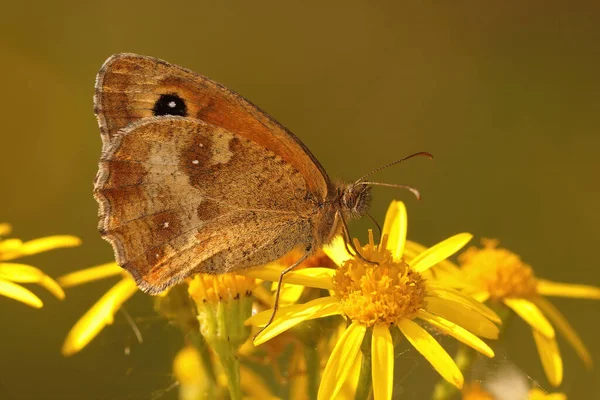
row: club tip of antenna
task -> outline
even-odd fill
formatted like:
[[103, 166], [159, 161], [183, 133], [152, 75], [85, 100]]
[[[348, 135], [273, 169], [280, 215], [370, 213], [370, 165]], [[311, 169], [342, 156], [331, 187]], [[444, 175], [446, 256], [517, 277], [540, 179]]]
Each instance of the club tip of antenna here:
[[416, 188], [410, 187], [406, 187], [417, 199], [419, 201], [421, 200], [421, 196], [420, 192]]
[[419, 152], [421, 153], [417, 153], [417, 155], [428, 157], [429, 159], [433, 159], [434, 158], [433, 154], [432, 154], [428, 152]]

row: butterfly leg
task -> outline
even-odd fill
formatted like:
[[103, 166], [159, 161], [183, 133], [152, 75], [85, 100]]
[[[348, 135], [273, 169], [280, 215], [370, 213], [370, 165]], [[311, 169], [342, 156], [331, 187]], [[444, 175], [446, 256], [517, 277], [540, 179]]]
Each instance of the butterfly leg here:
[[[377, 265], [378, 263], [367, 259], [359, 252], [354, 243], [351, 239], [349, 229], [345, 220], [342, 214], [340, 212], [340, 220], [341, 220], [344, 233], [344, 243], [349, 254], [360, 259], [365, 262]], [[350, 251], [349, 246], [355, 254], [354, 256]]]
[[379, 239], [378, 239], [380, 242], [382, 235], [382, 228], [381, 226], [369, 212], [366, 212], [366, 214], [371, 221], [375, 224], [378, 230], [379, 235]]
[[312, 251], [312, 244], [306, 248], [304, 255], [295, 262], [290, 266], [281, 272], [278, 281], [278, 285], [276, 290], [274, 304], [272, 313], [268, 321], [264, 327], [256, 334], [254, 338], [255, 338], [261, 333], [273, 322], [274, 318], [279, 306], [280, 291], [281, 291], [284, 276], [298, 266], [308, 258]]

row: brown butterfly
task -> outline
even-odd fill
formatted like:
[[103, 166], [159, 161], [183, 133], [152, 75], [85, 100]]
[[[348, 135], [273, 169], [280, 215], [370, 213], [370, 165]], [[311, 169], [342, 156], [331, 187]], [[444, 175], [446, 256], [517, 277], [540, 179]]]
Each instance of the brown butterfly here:
[[268, 263], [299, 247], [305, 254], [287, 270], [293, 268], [342, 230], [349, 240], [346, 221], [366, 214], [371, 196], [370, 184], [362, 178], [352, 183], [333, 183], [321, 165], [298, 138], [252, 103], [218, 83], [191, 71], [154, 58], [132, 54], [115, 54], [105, 62], [97, 76], [94, 103], [102, 138], [103, 148], [93, 194], [99, 204], [99, 228], [104, 238], [112, 244], [118, 264], [129, 271], [143, 291], [153, 294], [159, 293], [194, 273], [218, 274], [237, 271]]

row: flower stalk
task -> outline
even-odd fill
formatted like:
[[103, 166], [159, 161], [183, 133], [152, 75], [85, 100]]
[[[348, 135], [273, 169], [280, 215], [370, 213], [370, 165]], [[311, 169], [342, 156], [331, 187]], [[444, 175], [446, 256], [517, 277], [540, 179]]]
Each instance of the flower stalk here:
[[252, 301], [249, 295], [255, 284], [254, 279], [230, 275], [213, 276], [200, 274], [191, 281], [188, 290], [190, 295], [196, 304], [200, 332], [208, 345], [216, 354], [223, 368], [223, 371], [227, 378], [229, 392], [231, 400], [242, 400], [240, 367], [240, 363], [237, 354], [239, 349], [250, 336], [250, 327], [244, 325], [244, 321], [251, 315]]

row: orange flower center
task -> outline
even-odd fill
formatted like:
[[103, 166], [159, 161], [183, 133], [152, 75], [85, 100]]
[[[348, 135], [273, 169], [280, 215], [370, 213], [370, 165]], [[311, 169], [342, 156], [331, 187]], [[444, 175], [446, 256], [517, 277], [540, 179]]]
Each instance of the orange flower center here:
[[[341, 300], [342, 309], [345, 315], [353, 321], [358, 322], [370, 327], [376, 324], [393, 324], [403, 318], [414, 318], [416, 311], [424, 306], [425, 288], [425, 279], [418, 273], [410, 269], [407, 263], [402, 260], [394, 261], [391, 252], [385, 248], [386, 236], [379, 247], [374, 244], [372, 232], [369, 232], [369, 244], [363, 247], [360, 251], [364, 259], [378, 263], [373, 264], [356, 257], [348, 260], [341, 265], [336, 272], [333, 279], [335, 293]], [[359, 248], [358, 241], [356, 247]]]
[[530, 266], [524, 263], [519, 256], [503, 248], [497, 248], [498, 242], [494, 240], [482, 240], [483, 249], [472, 247], [459, 256], [459, 260], [469, 282], [474, 286], [490, 293], [491, 298], [497, 300], [509, 297], [528, 297], [536, 293], [537, 281]]

